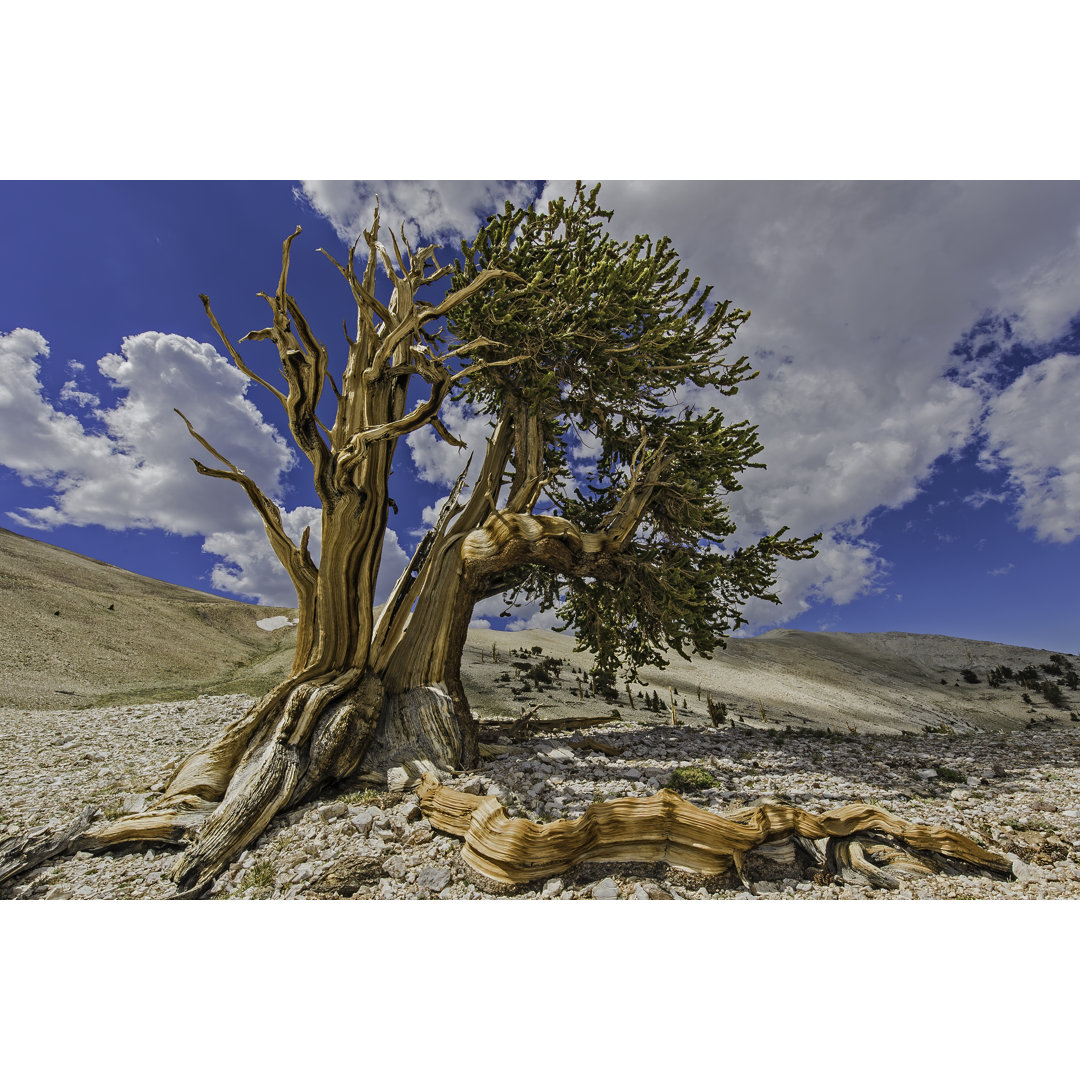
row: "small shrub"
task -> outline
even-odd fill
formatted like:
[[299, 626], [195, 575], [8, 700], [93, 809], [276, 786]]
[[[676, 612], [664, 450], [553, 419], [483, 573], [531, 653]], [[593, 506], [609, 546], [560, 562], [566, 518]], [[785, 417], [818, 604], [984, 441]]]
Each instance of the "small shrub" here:
[[1015, 675], [1015, 681], [1020, 685], [1028, 689], [1037, 689], [1038, 685], [1041, 680], [1040, 673], [1034, 666], [1028, 665]]
[[964, 773], [948, 767], [938, 766], [936, 770], [938, 778], [953, 783], [962, 783], [966, 781], [966, 777]]
[[535, 687], [539, 691], [541, 684], [550, 685], [553, 681], [548, 666], [544, 663], [533, 665], [524, 678], [533, 680]]
[[360, 791], [352, 791], [340, 797], [339, 801], [348, 804], [358, 804], [363, 805], [375, 802], [379, 799], [381, 793], [371, 788]]
[[727, 706], [722, 702], [718, 702], [713, 699], [711, 695], [707, 695], [707, 708], [710, 719], [714, 726], [719, 726], [728, 719]]
[[1065, 697], [1060, 687], [1055, 683], [1049, 680], [1045, 680], [1039, 684], [1038, 689], [1046, 700], [1053, 706], [1057, 708], [1064, 709], [1066, 705]]
[[275, 878], [275, 871], [271, 863], [265, 860], [256, 863], [246, 872], [238, 887], [238, 891], [242, 892], [251, 887], [273, 887]]
[[965, 682], [971, 684], [979, 684], [981, 681], [975, 672], [971, 669], [962, 669], [961, 675]]
[[697, 766], [675, 768], [670, 786], [673, 790], [683, 794], [719, 786], [719, 780], [706, 770]]

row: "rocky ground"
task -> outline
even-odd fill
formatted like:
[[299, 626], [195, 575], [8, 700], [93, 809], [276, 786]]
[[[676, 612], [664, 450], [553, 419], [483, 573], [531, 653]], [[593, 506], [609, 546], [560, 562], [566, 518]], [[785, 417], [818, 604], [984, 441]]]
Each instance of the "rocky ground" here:
[[[460, 858], [462, 840], [436, 833], [421, 815], [416, 795], [361, 785], [322, 797], [279, 819], [215, 881], [213, 899], [482, 899], [776, 899], [1049, 898], [1080, 897], [1080, 744], [1075, 726], [1066, 721], [1003, 733], [933, 731], [888, 735], [740, 723], [736, 727], [671, 726], [664, 716], [636, 709], [631, 716], [587, 729], [514, 738], [493, 735], [500, 755], [449, 781], [450, 786], [498, 796], [512, 813], [540, 820], [579, 816], [595, 799], [648, 795], [671, 783], [677, 769], [695, 765], [714, 776], [716, 785], [687, 795], [696, 805], [721, 813], [764, 799], [785, 800], [817, 813], [852, 801], [876, 804], [911, 822], [946, 826], [1016, 858], [1017, 880], [1003, 881], [970, 873], [906, 879], [895, 892], [840, 884], [796, 859], [790, 849], [748, 863], [749, 888], [737, 880], [704, 879], [660, 865], [592, 864], [560, 877], [512, 888], [496, 885], [468, 868]], [[232, 695], [179, 702], [54, 711], [0, 710], [0, 837], [64, 825], [92, 803], [108, 818], [142, 808], [164, 785], [180, 760], [247, 707], [253, 699]], [[176, 852], [159, 849], [92, 856], [85, 853], [47, 863], [0, 889], [1, 898], [170, 898], [176, 890], [167, 876]], [[587, 744], [589, 737], [605, 744], [605, 752]]]

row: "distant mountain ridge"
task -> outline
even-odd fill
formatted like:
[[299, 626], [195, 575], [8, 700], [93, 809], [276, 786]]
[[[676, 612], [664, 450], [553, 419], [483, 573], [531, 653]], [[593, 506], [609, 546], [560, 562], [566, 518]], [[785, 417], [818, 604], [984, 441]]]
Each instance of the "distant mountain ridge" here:
[[[955, 729], [1012, 730], [1047, 715], [1066, 722], [1069, 713], [1053, 709], [1034, 693], [1029, 707], [1015, 683], [992, 689], [985, 680], [990, 669], [1003, 665], [1016, 669], [1048, 663], [1051, 652], [1021, 646], [904, 632], [842, 633], [777, 629], [755, 638], [734, 638], [710, 660], [687, 662], [673, 653], [667, 669], [643, 669], [640, 683], [632, 686], [633, 710], [624, 685], [615, 703], [585, 696], [591, 658], [575, 651], [573, 638], [547, 631], [470, 630], [462, 665], [462, 678], [472, 707], [482, 715], [517, 715], [532, 702], [540, 705], [540, 716], [609, 715], [612, 708], [645, 718], [639, 694], [656, 691], [667, 705], [673, 692], [685, 722], [706, 723], [710, 695], [741, 723], [786, 725], [891, 732], [949, 726]], [[291, 609], [256, 606], [151, 579], [0, 528], [0, 707], [60, 708], [114, 701], [146, 701], [197, 696], [202, 693], [262, 693], [289, 673], [296, 629], [261, 630], [255, 623], [274, 615], [292, 615]], [[535, 650], [564, 662], [553, 686], [526, 693], [511, 654]], [[971, 685], [960, 675], [967, 668], [981, 680]], [[1069, 694], [1071, 708], [1080, 710], [1080, 695]]]

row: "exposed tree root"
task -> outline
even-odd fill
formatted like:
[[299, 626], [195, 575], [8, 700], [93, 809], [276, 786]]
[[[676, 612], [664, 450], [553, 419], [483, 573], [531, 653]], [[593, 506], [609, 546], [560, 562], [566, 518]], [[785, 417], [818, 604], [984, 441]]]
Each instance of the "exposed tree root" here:
[[185, 845], [171, 875], [187, 896], [199, 895], [238, 852], [259, 836], [278, 812], [296, 804], [324, 786], [344, 779], [358, 767], [372, 741], [383, 700], [381, 681], [353, 669], [337, 675], [289, 682], [271, 692], [215, 739], [182, 762], [161, 798], [144, 811], [99, 826], [90, 825], [97, 808], [90, 808], [64, 831], [46, 835], [38, 833], [0, 847], [0, 881], [14, 877], [53, 857], [81, 850], [94, 852], [136, 843]]
[[[621, 798], [590, 806], [580, 818], [540, 824], [524, 819], [512, 819], [496, 798], [470, 795], [441, 786], [431, 774], [420, 787], [421, 807], [435, 829], [464, 838], [463, 859], [471, 868], [500, 882], [517, 884], [561, 874], [584, 862], [663, 862], [677, 869], [709, 874], [742, 873], [744, 857], [754, 849], [795, 835], [811, 841], [830, 839], [830, 870], [840, 879], [894, 889], [898, 884], [894, 875], [880, 869], [871, 859], [890, 859], [894, 869], [909, 873], [947, 869], [946, 859], [1005, 876], [1012, 874], [1011, 861], [978, 845], [968, 837], [940, 827], [911, 824], [870, 805], [854, 804], [819, 816], [787, 805], [760, 805], [722, 816], [700, 809], [668, 789], [646, 798]], [[888, 838], [902, 842], [895, 847]]]
[[99, 810], [92, 806], [83, 810], [66, 828], [58, 830], [36, 829], [25, 835], [12, 837], [0, 844], [0, 884], [36, 867], [50, 859], [79, 850], [80, 842]]

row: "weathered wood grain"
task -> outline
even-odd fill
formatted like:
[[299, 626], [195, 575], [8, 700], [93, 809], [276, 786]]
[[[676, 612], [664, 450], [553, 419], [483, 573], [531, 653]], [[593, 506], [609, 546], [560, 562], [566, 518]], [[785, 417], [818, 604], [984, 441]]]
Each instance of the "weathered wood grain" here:
[[[856, 803], [819, 816], [791, 805], [763, 804], [723, 816], [701, 809], [668, 789], [646, 798], [622, 798], [594, 804], [579, 818], [540, 824], [521, 818], [511, 818], [496, 798], [470, 795], [440, 785], [433, 774], [426, 775], [420, 788], [421, 808], [435, 829], [464, 838], [463, 859], [470, 867], [500, 882], [518, 884], [564, 873], [583, 862], [663, 862], [675, 868], [707, 874], [741, 872], [744, 855], [760, 846], [795, 835], [808, 839], [853, 838], [868, 832], [896, 838], [914, 850], [935, 853], [1002, 875], [1011, 874], [1011, 862], [960, 834], [943, 828], [909, 823], [875, 807]], [[891, 887], [892, 876], [869, 863], [862, 848], [851, 844], [835, 849], [833, 864], [839, 872], [843, 867], [878, 886]]]

